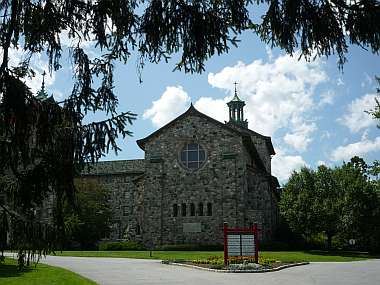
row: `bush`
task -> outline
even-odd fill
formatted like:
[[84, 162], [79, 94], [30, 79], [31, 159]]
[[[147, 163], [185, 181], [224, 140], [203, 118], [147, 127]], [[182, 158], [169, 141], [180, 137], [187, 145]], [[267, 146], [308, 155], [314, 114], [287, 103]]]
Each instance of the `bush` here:
[[144, 246], [137, 242], [131, 241], [124, 241], [122, 242], [106, 242], [100, 243], [98, 248], [99, 248], [100, 251], [108, 251], [135, 250], [144, 250], [146, 249]]
[[156, 248], [155, 249], [155, 250], [162, 251], [219, 251], [223, 250], [223, 245], [209, 245], [189, 244], [176, 244], [174, 245], [163, 245]]

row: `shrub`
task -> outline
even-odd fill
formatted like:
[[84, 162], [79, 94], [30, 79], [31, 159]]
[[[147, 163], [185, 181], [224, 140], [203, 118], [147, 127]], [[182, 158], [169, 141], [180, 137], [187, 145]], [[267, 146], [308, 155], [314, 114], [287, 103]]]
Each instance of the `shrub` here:
[[288, 243], [280, 241], [268, 241], [264, 242], [261, 242], [259, 245], [259, 250], [266, 251], [288, 251], [292, 248], [291, 247]]
[[146, 249], [144, 246], [137, 242], [131, 241], [125, 241], [121, 242], [104, 242], [99, 244], [99, 250], [102, 251], [110, 251], [129, 250], [144, 250]]

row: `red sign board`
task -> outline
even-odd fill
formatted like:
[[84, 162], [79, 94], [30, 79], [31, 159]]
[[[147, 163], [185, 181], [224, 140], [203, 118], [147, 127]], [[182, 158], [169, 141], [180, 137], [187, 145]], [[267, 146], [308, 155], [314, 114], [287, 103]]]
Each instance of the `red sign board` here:
[[258, 261], [258, 238], [257, 231], [258, 233], [257, 224], [253, 224], [253, 226], [249, 228], [228, 228], [227, 223], [224, 223], [224, 262], [226, 266], [228, 264], [228, 260], [230, 256], [254, 256], [256, 264]]

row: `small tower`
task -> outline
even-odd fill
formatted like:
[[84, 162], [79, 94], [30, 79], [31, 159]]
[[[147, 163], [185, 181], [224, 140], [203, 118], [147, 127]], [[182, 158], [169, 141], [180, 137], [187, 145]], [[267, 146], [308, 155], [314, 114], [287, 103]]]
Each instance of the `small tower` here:
[[229, 108], [229, 123], [233, 123], [241, 126], [245, 128], [248, 128], [248, 121], [244, 119], [244, 113], [243, 109], [245, 105], [245, 102], [241, 100], [240, 99], [237, 94], [237, 90], [236, 87], [237, 83], [236, 82], [234, 83], [235, 87], [235, 93], [233, 98], [230, 102], [226, 103]]
[[48, 99], [48, 95], [45, 89], [45, 84], [44, 79], [46, 74], [45, 70], [42, 75], [43, 77], [42, 85], [40, 90], [37, 92], [36, 99], [37, 99], [41, 101], [46, 101], [44, 100]]

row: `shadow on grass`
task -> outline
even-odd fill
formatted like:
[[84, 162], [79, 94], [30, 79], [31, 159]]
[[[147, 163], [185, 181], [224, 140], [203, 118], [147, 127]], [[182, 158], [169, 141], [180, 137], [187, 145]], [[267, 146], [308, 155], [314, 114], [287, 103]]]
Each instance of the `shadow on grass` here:
[[361, 258], [380, 258], [380, 255], [369, 254], [368, 252], [348, 251], [334, 251], [314, 250], [309, 250], [307, 251], [302, 251], [305, 253], [314, 255], [325, 256], [338, 256], [342, 257]]
[[28, 272], [32, 270], [31, 268], [24, 268], [24, 269], [20, 271], [17, 264], [8, 264], [10, 263], [6, 261], [4, 262], [0, 262], [0, 281], [1, 279], [1, 278], [16, 277], [22, 276], [23, 274]]

